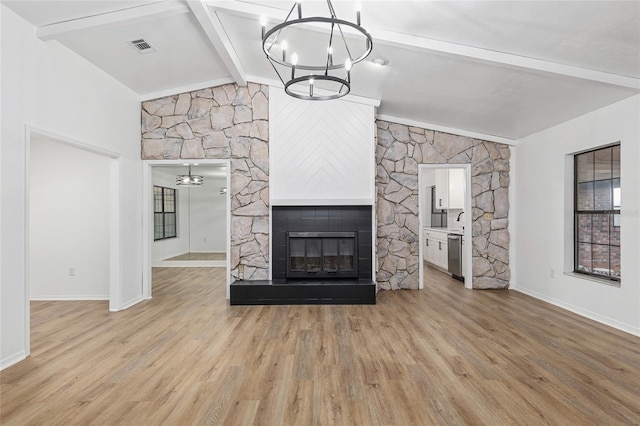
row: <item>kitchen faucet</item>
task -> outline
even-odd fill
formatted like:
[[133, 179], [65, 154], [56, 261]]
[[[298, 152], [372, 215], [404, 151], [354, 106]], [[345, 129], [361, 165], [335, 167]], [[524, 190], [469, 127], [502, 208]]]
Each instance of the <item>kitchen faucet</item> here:
[[461, 216], [464, 212], [465, 211], [461, 211], [458, 215], [456, 221], [459, 222], [460, 222], [460, 218]]

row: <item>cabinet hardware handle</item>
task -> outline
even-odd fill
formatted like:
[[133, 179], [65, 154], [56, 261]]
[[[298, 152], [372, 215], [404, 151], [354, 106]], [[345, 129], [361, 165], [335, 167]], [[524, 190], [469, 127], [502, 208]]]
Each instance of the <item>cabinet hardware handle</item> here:
[[441, 244], [443, 243], [439, 242], [438, 243], [439, 250], [441, 250]]
[[428, 248], [429, 244], [429, 239], [426, 239], [426, 245]]

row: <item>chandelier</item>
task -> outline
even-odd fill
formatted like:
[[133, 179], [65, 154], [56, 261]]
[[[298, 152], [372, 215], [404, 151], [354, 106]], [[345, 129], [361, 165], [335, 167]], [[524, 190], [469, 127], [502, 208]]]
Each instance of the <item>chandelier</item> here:
[[[327, 0], [328, 15], [324, 16], [303, 17], [301, 1], [296, 1], [284, 21], [267, 30], [265, 17], [261, 19], [262, 29], [262, 49], [282, 82], [286, 93], [293, 97], [306, 100], [325, 100], [341, 98], [351, 91], [351, 70], [354, 65], [363, 60], [371, 53], [373, 45], [371, 36], [361, 25], [360, 11], [356, 10], [356, 23], [337, 18], [331, 1]], [[301, 30], [306, 26], [325, 28], [323, 32], [305, 32]], [[316, 86], [322, 90], [314, 92]]]
[[191, 164], [188, 164], [188, 175], [176, 175], [176, 185], [181, 186], [201, 186], [204, 184], [204, 180], [203, 176], [199, 175], [192, 175], [191, 170]]

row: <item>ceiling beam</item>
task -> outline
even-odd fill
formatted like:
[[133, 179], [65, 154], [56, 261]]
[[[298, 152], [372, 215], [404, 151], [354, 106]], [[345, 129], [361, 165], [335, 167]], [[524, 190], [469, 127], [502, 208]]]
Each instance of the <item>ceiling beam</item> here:
[[[372, 28], [367, 28], [376, 43], [399, 48], [447, 56], [480, 63], [538, 73], [553, 74], [559, 76], [587, 80], [615, 86], [640, 90], [640, 79], [532, 58], [453, 43]], [[281, 22], [288, 11], [267, 6], [235, 1], [209, 1], [209, 5], [215, 9], [258, 20], [262, 15], [270, 21]], [[309, 30], [326, 31], [325, 26], [317, 27], [309, 26]]]
[[186, 2], [205, 33], [235, 81], [238, 85], [243, 86], [247, 85], [246, 73], [243, 66], [228, 37], [217, 15], [209, 10], [207, 3], [203, 0], [195, 0]]
[[421, 37], [387, 31], [371, 29], [370, 33], [375, 41], [388, 46], [420, 51], [425, 51], [440, 55], [455, 57], [479, 63], [485, 63], [508, 68], [541, 73], [546, 73], [598, 82], [616, 86], [640, 90], [640, 79], [594, 70], [501, 52]]
[[177, 2], [158, 2], [111, 12], [104, 13], [99, 15], [84, 17], [63, 22], [41, 26], [37, 28], [37, 37], [42, 40], [50, 40], [66, 34], [91, 28], [120, 23], [124, 21], [131, 23], [146, 21], [147, 20], [187, 13], [189, 13], [189, 8], [184, 4]]

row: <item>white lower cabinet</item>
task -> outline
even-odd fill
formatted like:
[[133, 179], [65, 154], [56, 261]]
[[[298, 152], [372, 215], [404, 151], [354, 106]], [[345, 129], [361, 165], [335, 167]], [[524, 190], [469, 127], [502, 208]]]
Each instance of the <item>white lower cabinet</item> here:
[[426, 261], [445, 270], [448, 270], [448, 255], [447, 232], [443, 232], [435, 231], [431, 229], [424, 230], [424, 257]]

